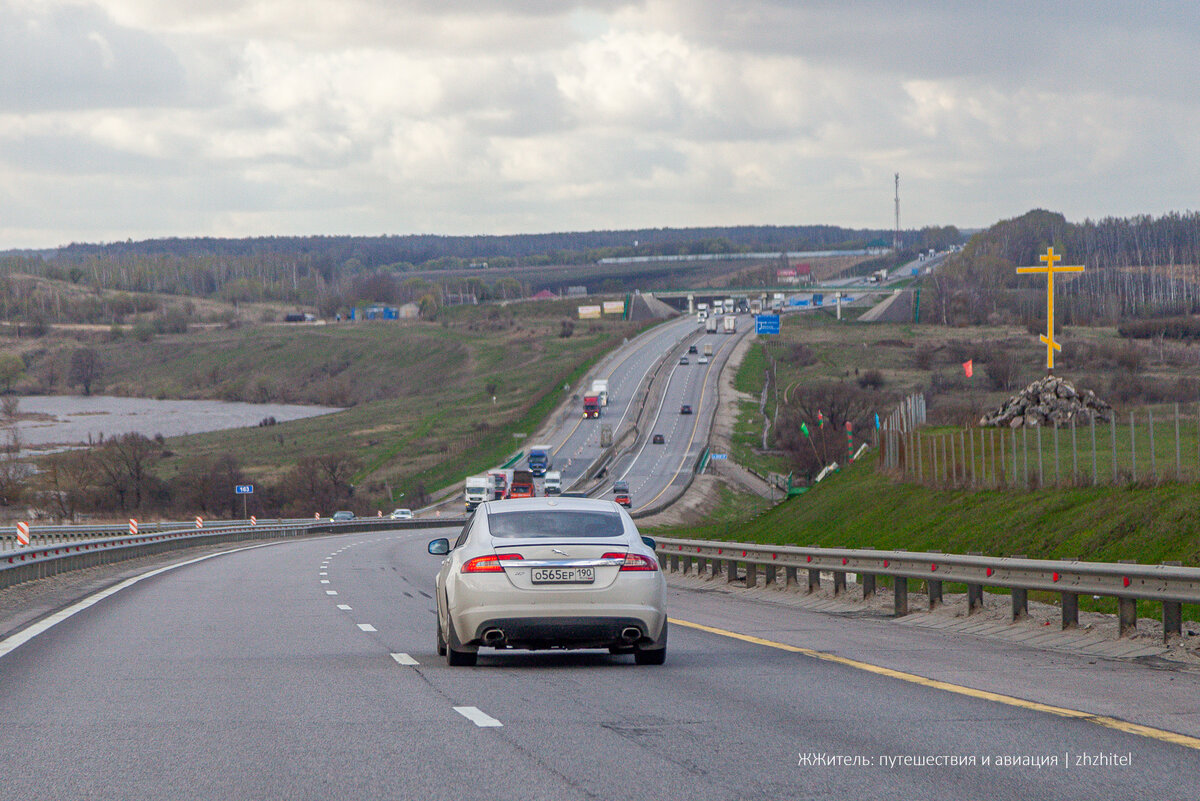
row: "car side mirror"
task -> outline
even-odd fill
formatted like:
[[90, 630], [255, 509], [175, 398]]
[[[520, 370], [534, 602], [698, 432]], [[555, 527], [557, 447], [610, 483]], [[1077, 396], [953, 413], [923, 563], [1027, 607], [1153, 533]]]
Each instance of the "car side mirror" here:
[[656, 550], [656, 543], [654, 539], [648, 536], [641, 536], [641, 540], [652, 550]]
[[445, 538], [439, 538], [430, 542], [428, 546], [428, 552], [433, 555], [445, 555], [449, 553], [450, 549], [449, 539]]

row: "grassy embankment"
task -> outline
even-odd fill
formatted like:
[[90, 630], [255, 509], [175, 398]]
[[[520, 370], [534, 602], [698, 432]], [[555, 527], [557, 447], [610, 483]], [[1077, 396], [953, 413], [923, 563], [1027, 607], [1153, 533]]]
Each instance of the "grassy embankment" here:
[[495, 464], [524, 444], [513, 435], [531, 433], [562, 399], [564, 383], [573, 384], [604, 354], [640, 328], [617, 320], [575, 321], [571, 337], [558, 336], [574, 304], [550, 302], [498, 307], [461, 307], [444, 311], [439, 323], [369, 323], [294, 327], [272, 326], [190, 333], [142, 343], [128, 341], [100, 346], [110, 388], [153, 397], [209, 397], [354, 405], [339, 413], [271, 426], [194, 435], [170, 440], [169, 449], [192, 456], [234, 454], [249, 474], [259, 480], [277, 480], [299, 457], [345, 450], [363, 465], [353, 480], [378, 508], [413, 498], [419, 486], [430, 492]]
[[[898, 479], [879, 471], [871, 454], [801, 495], [752, 517], [739, 517], [729, 495], [708, 525], [653, 529], [652, 535], [784, 544], [1004, 555], [1024, 554], [1032, 558], [1079, 558], [1092, 561], [1132, 560], [1150, 564], [1174, 560], [1200, 567], [1200, 483], [1170, 483], [1022, 490], [936, 488]], [[785, 325], [783, 338], [770, 347], [777, 354], [801, 341], [812, 350], [811, 363], [801, 368], [779, 366], [781, 387], [822, 377], [850, 376], [864, 365], [862, 341], [912, 339], [916, 332], [906, 326], [836, 326], [812, 318]], [[734, 456], [757, 469], [775, 469], [781, 456], [754, 453], [761, 445], [762, 418], [755, 403], [743, 403], [735, 437]], [[738, 387], [757, 396], [763, 385], [765, 364], [760, 349], [752, 347], [737, 376]], [[891, 385], [905, 391], [917, 388], [915, 370], [886, 353], [871, 366], [883, 365]], [[1174, 467], [1174, 422], [1156, 423], [1161, 476]], [[1149, 477], [1148, 434], [1143, 423], [1139, 436], [1140, 475]], [[1182, 432], [1184, 454], [1197, 454], [1195, 410], [1191, 410], [1190, 432]], [[978, 389], [972, 407], [1007, 396], [1007, 392]], [[1128, 459], [1128, 426], [1118, 425], [1118, 458]], [[961, 339], [994, 335], [998, 332], [957, 330], [952, 333]], [[1115, 612], [1115, 603], [1086, 601], [1082, 607]], [[943, 399], [943, 408], [956, 407], [960, 400]], [[946, 337], [946, 330], [934, 330], [933, 337]], [[1104, 461], [1100, 461], [1101, 479], [1106, 475]], [[939, 426], [931, 432], [958, 430]], [[1155, 416], [1165, 421], [1165, 409]], [[1086, 462], [1090, 482], [1090, 456]]]

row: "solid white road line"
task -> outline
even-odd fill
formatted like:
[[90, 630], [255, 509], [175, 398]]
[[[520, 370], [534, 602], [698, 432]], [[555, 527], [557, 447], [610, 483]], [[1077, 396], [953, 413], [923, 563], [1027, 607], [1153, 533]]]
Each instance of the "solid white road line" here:
[[337, 607], [339, 610], [348, 611], [352, 611], [352, 606], [345, 604], [338, 604]]
[[329, 596], [334, 596], [338, 595], [338, 592], [334, 590], [326, 590], [326, 594]]
[[454, 710], [469, 720], [473, 722], [479, 727], [503, 727], [502, 723], [473, 706], [455, 706]]
[[376, 630], [374, 626], [370, 624], [362, 623], [356, 624], [361, 631], [368, 632], [375, 632]]
[[392, 653], [391, 656], [398, 664], [408, 666], [415, 666], [419, 664], [418, 661], [406, 653]]
[[330, 582], [331, 581], [327, 579], [324, 579], [320, 580], [321, 585], [322, 584], [329, 584]]

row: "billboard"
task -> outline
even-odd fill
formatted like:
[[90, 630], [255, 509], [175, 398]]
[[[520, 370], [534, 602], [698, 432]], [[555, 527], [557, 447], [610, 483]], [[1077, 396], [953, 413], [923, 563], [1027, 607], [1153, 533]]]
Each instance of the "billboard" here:
[[611, 314], [624, 315], [625, 305], [624, 301], [605, 301], [602, 305], [603, 314]]
[[591, 305], [587, 306], [578, 306], [578, 319], [597, 319], [601, 317], [602, 311], [600, 306]]

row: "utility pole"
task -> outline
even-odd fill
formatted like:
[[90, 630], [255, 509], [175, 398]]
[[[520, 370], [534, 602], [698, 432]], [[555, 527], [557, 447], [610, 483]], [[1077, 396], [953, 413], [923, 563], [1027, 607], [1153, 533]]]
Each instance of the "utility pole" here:
[[899, 188], [899, 173], [895, 173], [895, 226], [893, 242], [893, 248], [895, 252], [899, 252], [900, 248], [900, 211]]

